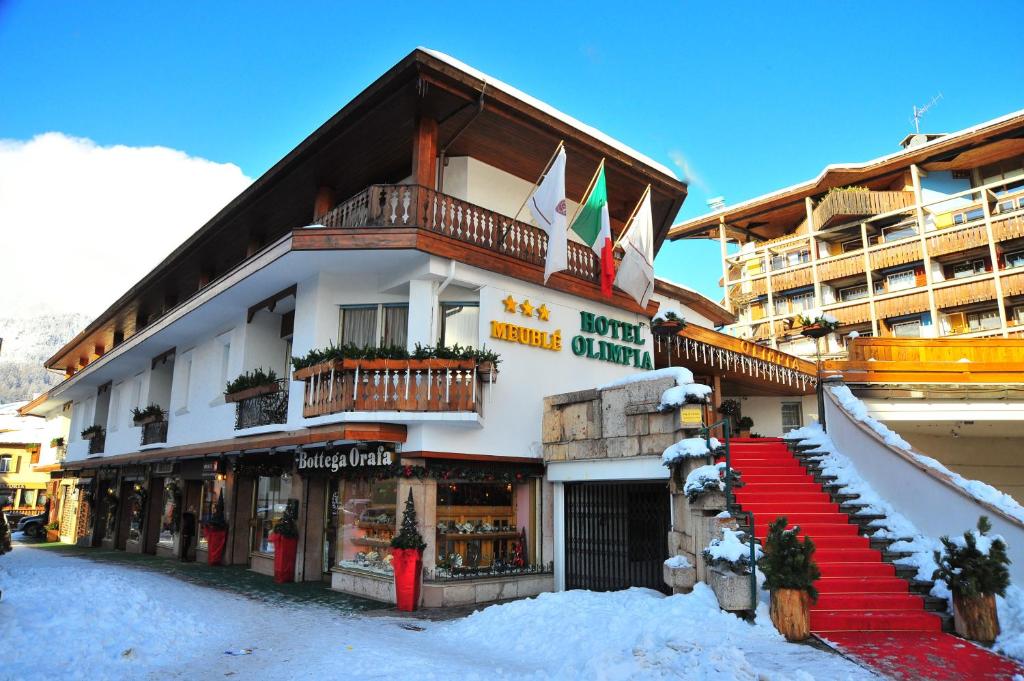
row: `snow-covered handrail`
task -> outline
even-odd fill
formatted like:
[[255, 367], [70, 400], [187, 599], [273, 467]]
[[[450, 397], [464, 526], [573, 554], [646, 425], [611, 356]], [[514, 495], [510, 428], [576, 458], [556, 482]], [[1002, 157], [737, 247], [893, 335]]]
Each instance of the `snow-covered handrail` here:
[[[827, 385], [824, 391], [827, 431], [836, 447], [852, 460], [865, 481], [923, 533], [928, 536], [959, 535], [975, 526], [980, 515], [988, 515], [996, 532], [1007, 541], [1012, 562], [1010, 569], [1015, 582], [1024, 584], [1024, 508], [984, 484], [967, 481], [946, 469], [933, 459], [915, 450], [897, 434], [865, 414], [860, 401], [842, 400]], [[833, 384], [843, 394], [847, 389], [840, 384]], [[988, 491], [988, 498], [978, 491]]]

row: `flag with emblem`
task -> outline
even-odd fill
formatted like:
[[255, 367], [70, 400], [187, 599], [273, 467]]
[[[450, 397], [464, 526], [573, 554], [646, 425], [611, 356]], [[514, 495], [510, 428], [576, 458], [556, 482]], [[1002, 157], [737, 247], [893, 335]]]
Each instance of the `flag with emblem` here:
[[544, 278], [545, 284], [552, 273], [567, 269], [567, 243], [565, 187], [565, 172], [566, 154], [563, 146], [558, 152], [549, 170], [529, 201], [529, 208], [537, 225], [547, 232], [548, 239]]
[[604, 167], [603, 158], [571, 228], [580, 238], [585, 243], [592, 248], [597, 255], [600, 263], [600, 279], [602, 293], [607, 297], [612, 297], [612, 285], [615, 278], [614, 263], [612, 256], [612, 243]]
[[620, 242], [624, 252], [614, 283], [616, 287], [632, 296], [641, 306], [645, 308], [653, 293], [654, 287], [654, 244], [653, 221], [650, 198], [650, 186], [648, 186], [641, 200], [624, 236]]

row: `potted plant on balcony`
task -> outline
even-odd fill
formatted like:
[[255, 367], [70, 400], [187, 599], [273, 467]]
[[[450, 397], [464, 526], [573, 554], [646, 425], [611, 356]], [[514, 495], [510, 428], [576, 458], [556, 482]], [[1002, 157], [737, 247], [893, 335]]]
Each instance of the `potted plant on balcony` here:
[[134, 408], [131, 410], [134, 426], [143, 426], [149, 424], [163, 421], [166, 417], [166, 412], [158, 404], [151, 404], [142, 409]]
[[289, 500], [283, 515], [275, 524], [270, 535], [270, 540], [274, 547], [274, 583], [289, 583], [294, 581], [294, 576], [298, 537], [298, 528], [295, 520], [297, 513], [297, 501]]
[[83, 440], [91, 440], [102, 437], [105, 431], [104, 427], [96, 424], [89, 426], [81, 431], [80, 435]]
[[265, 370], [261, 367], [242, 374], [232, 381], [227, 382], [224, 395], [226, 402], [237, 402], [254, 397], [278, 391], [278, 377], [273, 369]]
[[738, 420], [737, 425], [739, 432], [739, 436], [745, 438], [750, 437], [750, 433], [754, 423], [753, 419], [748, 416], [744, 416]]
[[202, 523], [202, 528], [207, 541], [208, 551], [207, 555], [208, 565], [213, 566], [221, 565], [228, 532], [228, 524], [225, 516], [224, 507], [223, 489], [221, 488], [212, 515]]
[[51, 522], [46, 525], [46, 538], [47, 542], [59, 542], [59, 522]]
[[961, 539], [942, 536], [943, 552], [935, 551], [935, 558], [938, 568], [934, 571], [933, 580], [942, 580], [947, 583], [953, 595], [954, 624], [956, 632], [965, 638], [985, 643], [992, 643], [1000, 633], [995, 595], [1004, 596], [1009, 582], [1007, 547], [999, 536], [990, 536], [991, 524], [985, 515], [978, 520], [977, 531], [966, 531]]
[[798, 538], [799, 526], [787, 531], [787, 517], [779, 517], [769, 525], [763, 556], [759, 562], [759, 566], [765, 575], [764, 589], [769, 590], [771, 599], [770, 614], [773, 623], [788, 641], [803, 641], [810, 635], [810, 603], [817, 600], [817, 591], [813, 584], [820, 576], [820, 571], [813, 559], [815, 547], [810, 538], [805, 536], [802, 543]]
[[652, 319], [652, 330], [655, 334], [662, 335], [674, 335], [679, 331], [686, 326], [684, 319], [678, 315], [675, 311], [669, 310], [664, 312], [660, 312]]
[[819, 338], [835, 331], [839, 325], [839, 321], [832, 315], [818, 311], [809, 311], [806, 315], [802, 314], [797, 316], [797, 324], [802, 327], [800, 334], [812, 338]]
[[61, 437], [55, 437], [50, 440], [50, 447], [55, 449], [59, 449], [65, 446], [65, 438]]
[[399, 532], [391, 539], [396, 600], [397, 608], [401, 611], [414, 611], [418, 605], [422, 572], [422, 557], [426, 544], [418, 529], [416, 512], [411, 488], [404, 506], [402, 522]]
[[499, 354], [484, 347], [476, 351], [475, 355], [478, 375], [483, 382], [490, 383], [496, 382], [498, 371], [497, 367], [501, 360]]

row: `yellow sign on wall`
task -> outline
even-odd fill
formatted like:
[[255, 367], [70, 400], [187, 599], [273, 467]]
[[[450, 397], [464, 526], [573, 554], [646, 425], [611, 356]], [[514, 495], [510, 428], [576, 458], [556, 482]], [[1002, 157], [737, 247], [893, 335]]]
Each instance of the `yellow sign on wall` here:
[[701, 427], [703, 424], [703, 412], [702, 405], [698, 404], [684, 404], [680, 409], [680, 423], [682, 427]]
[[557, 352], [562, 349], [562, 339], [560, 329], [550, 333], [531, 328], [494, 320], [490, 322], [491, 331], [490, 338], [512, 342], [517, 342], [521, 344]]

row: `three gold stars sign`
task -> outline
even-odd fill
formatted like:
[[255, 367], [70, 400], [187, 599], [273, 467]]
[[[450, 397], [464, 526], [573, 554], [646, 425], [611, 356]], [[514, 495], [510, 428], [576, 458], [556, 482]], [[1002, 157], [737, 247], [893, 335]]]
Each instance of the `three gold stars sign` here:
[[[504, 341], [517, 343], [556, 352], [561, 351], [562, 347], [561, 330], [551, 332], [500, 320], [491, 320], [491, 338]], [[504, 306], [504, 310], [507, 314], [518, 315], [543, 322], [550, 322], [550, 309], [544, 304], [535, 307], [528, 298], [518, 302], [510, 293], [502, 302]]]

